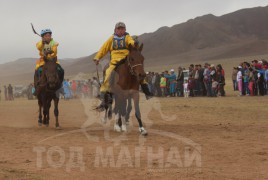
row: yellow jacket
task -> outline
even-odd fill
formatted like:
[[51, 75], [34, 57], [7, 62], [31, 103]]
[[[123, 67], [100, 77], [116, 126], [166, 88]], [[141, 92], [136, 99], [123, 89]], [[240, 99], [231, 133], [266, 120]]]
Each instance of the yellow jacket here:
[[[37, 43], [36, 46], [39, 52], [40, 58], [36, 63], [36, 69], [40, 68], [39, 67], [44, 65], [45, 64], [44, 57], [45, 51], [49, 51], [50, 50], [54, 52], [52, 54], [47, 54], [47, 59], [49, 60], [56, 57], [57, 55], [57, 48], [59, 44], [52, 39], [49, 44], [43, 44], [42, 40]], [[60, 64], [58, 60], [57, 60], [56, 64]]]
[[129, 53], [129, 52], [128, 48], [130, 44], [133, 46], [134, 46], [135, 42], [132, 37], [128, 34], [126, 32], [126, 35], [122, 37], [118, 37], [115, 35], [112, 36], [105, 42], [96, 55], [94, 59], [96, 60], [100, 60], [102, 58], [110, 51], [111, 53], [111, 61], [118, 61], [124, 59]]
[[44, 59], [44, 55], [45, 51], [49, 51], [50, 50], [54, 52], [52, 54], [48, 54], [47, 57], [49, 59], [51, 59], [57, 56], [57, 48], [59, 44], [52, 39], [49, 44], [43, 44], [42, 40], [37, 43], [36, 46], [39, 51], [40, 58], [43, 59]]

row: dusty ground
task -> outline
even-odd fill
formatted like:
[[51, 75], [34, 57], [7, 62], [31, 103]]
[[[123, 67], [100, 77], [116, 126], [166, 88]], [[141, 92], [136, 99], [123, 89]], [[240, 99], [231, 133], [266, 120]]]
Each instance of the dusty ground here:
[[[187, 99], [181, 98], [155, 98], [149, 101], [142, 100], [141, 104], [145, 125], [149, 133], [148, 138], [140, 137], [137, 131], [137, 123], [132, 114], [132, 124], [128, 133], [124, 134], [113, 132], [113, 119], [106, 125], [101, 124], [100, 115], [89, 110], [96, 102], [92, 100], [60, 101], [60, 123], [63, 130], [55, 130], [54, 126], [55, 120], [52, 114], [50, 127], [37, 127], [37, 104], [36, 100], [17, 99], [13, 102], [0, 102], [0, 179], [268, 179], [268, 124], [267, 111], [268, 97], [236, 97], [234, 93], [227, 93], [228, 97], [222, 98], [191, 98]], [[110, 159], [105, 163], [105, 157], [100, 158], [101, 152], [110, 154]], [[137, 152], [138, 147], [144, 148], [138, 157]], [[72, 148], [76, 148], [79, 153], [73, 154]], [[41, 156], [36, 155], [38, 150], [43, 150]], [[71, 162], [79, 167], [73, 167]], [[156, 158], [151, 158], [153, 153]], [[56, 152], [57, 148], [61, 153]]]

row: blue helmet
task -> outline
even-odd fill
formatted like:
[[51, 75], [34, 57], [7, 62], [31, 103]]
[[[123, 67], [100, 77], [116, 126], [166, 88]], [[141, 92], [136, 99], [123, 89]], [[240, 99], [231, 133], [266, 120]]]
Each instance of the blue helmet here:
[[48, 33], [52, 34], [52, 31], [49, 29], [45, 29], [41, 30], [41, 31], [40, 35], [43, 36]]

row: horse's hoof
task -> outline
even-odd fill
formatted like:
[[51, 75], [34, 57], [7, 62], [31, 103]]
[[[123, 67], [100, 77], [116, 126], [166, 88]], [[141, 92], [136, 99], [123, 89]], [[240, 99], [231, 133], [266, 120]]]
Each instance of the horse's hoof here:
[[122, 125], [122, 130], [123, 132], [127, 132], [127, 126], [126, 125]]
[[39, 126], [41, 127], [42, 125], [43, 124], [39, 122], [38, 125]]
[[62, 127], [58, 126], [57, 125], [56, 130], [62, 130]]
[[141, 135], [146, 136], [148, 135], [148, 132], [142, 127], [138, 129], [140, 130], [139, 131]]
[[102, 124], [106, 124], [107, 122], [107, 117], [103, 117], [102, 120], [101, 118]]
[[112, 111], [109, 111], [108, 114], [108, 119], [111, 120], [112, 118]]
[[114, 131], [119, 132], [121, 132], [121, 129], [119, 125], [114, 125]]

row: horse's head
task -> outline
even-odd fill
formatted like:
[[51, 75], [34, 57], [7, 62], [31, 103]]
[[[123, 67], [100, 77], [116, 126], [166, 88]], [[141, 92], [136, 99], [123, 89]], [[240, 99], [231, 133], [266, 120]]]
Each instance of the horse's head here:
[[57, 90], [60, 86], [60, 81], [57, 69], [57, 58], [53, 58], [52, 60], [45, 60], [45, 64], [43, 70], [44, 68], [44, 74], [43, 74], [48, 88], [52, 90]]
[[141, 53], [141, 52], [143, 48], [143, 44], [140, 45], [142, 46], [137, 47], [133, 47], [131, 44], [129, 47], [129, 51], [128, 60], [128, 65], [130, 69], [132, 75], [136, 76], [140, 82], [142, 80], [146, 77], [146, 74], [144, 70], [144, 57]]

